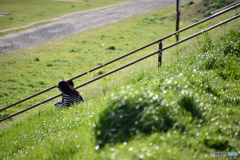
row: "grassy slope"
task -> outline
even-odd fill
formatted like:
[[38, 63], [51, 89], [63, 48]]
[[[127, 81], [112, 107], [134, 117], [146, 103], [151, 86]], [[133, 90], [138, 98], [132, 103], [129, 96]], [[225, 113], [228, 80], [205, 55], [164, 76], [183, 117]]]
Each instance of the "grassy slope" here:
[[[58, 81], [64, 77], [68, 79], [113, 59], [144, 45], [150, 42], [173, 32], [174, 30], [173, 19], [165, 16], [174, 11], [174, 6], [171, 6], [152, 13], [140, 16], [136, 16], [131, 19], [122, 21], [118, 23], [105, 26], [78, 34], [62, 40], [58, 40], [51, 42], [47, 42], [38, 46], [31, 47], [21, 50], [12, 52], [9, 54], [4, 54], [0, 55], [0, 72], [1, 76], [0, 81], [5, 85], [0, 87], [1, 91], [0, 95], [1, 99], [0, 103], [1, 107], [6, 106], [44, 89], [55, 85]], [[156, 45], [134, 55], [124, 59], [82, 78], [77, 79], [74, 83], [77, 85], [110, 70], [120, 66], [149, 53], [157, 49], [157, 45]], [[33, 100], [12, 108], [5, 113], [9, 114], [34, 103], [45, 99], [60, 92], [56, 89]], [[164, 47], [174, 41], [174, 37], [164, 43]], [[190, 21], [183, 21], [182, 27], [190, 24]], [[80, 91], [86, 96], [86, 89]], [[107, 49], [113, 45], [116, 49]], [[23, 90], [26, 92], [19, 94], [13, 94], [20, 92]], [[96, 96], [94, 94], [86, 97]], [[183, 33], [186, 35], [192, 32], [188, 33]]]
[[240, 54], [240, 30], [235, 28], [226, 35], [215, 40], [211, 39], [207, 33], [204, 43], [199, 52], [189, 57], [184, 57], [180, 58], [172, 64], [168, 63], [159, 71], [151, 72], [153, 71], [139, 73], [137, 76], [130, 80], [124, 88], [110, 97], [105, 105], [106, 108], [99, 113], [99, 121], [94, 129], [98, 145], [103, 147], [107, 144], [108, 147], [104, 148], [102, 156], [107, 157], [105, 151], [111, 152], [111, 147], [115, 148], [112, 152], [117, 159], [143, 158], [150, 159], [166, 159], [170, 158], [179, 159], [212, 159], [209, 154], [211, 151], [220, 152], [239, 152], [239, 148], [240, 140], [239, 131], [240, 120], [239, 116], [240, 96], [240, 76], [239, 72]]
[[[0, 72], [1, 76], [0, 80], [4, 85], [0, 86], [1, 91], [0, 96], [1, 97], [0, 106], [4, 107], [54, 85], [61, 79], [64, 77], [67, 79], [75, 76], [122, 55], [146, 44], [150, 42], [173, 32], [175, 28], [173, 18], [167, 16], [174, 11], [174, 6], [163, 8], [152, 13], [140, 16], [136, 16], [128, 20], [125, 20], [115, 24], [112, 24], [78, 34], [62, 40], [58, 40], [44, 43], [40, 45], [9, 53], [0, 55]], [[76, 85], [78, 85], [83, 82], [122, 65], [151, 52], [157, 50], [157, 44], [152, 47], [146, 49], [136, 54], [97, 71], [74, 81]], [[58, 93], [57, 89], [37, 97], [27, 102], [7, 110], [2, 116], [8, 115], [28, 106], [45, 99]], [[80, 90], [84, 96], [90, 98], [99, 94], [98, 91], [91, 91], [91, 89], [84, 88]], [[193, 29], [180, 35], [180, 39], [195, 32], [196, 28]], [[184, 27], [192, 24], [191, 20], [183, 20], [180, 27]], [[197, 29], [201, 29], [215, 23], [214, 21], [211, 21], [206, 24], [198, 26]], [[175, 41], [174, 37], [164, 41], [163, 45], [165, 46]], [[218, 23], [224, 16], [214, 20]], [[107, 49], [113, 45], [116, 49]], [[23, 89], [25, 92], [21, 93]]]
[[[240, 143], [239, 130], [239, 78], [238, 69], [234, 63], [239, 63], [239, 31], [233, 33], [232, 38], [224, 37], [228, 44], [220, 39], [208, 41], [215, 44], [211, 49], [206, 52], [200, 51], [192, 56], [188, 57], [182, 57], [177, 61], [164, 65], [160, 70], [144, 71], [137, 74], [126, 81], [122, 89], [118, 89], [113, 95], [90, 101], [86, 104], [62, 110], [57, 110], [51, 107], [17, 125], [10, 130], [1, 134], [2, 139], [3, 157], [12, 157], [16, 156], [17, 159], [66, 159], [67, 157], [71, 159], [126, 159], [167, 159], [173, 157], [177, 159], [212, 159], [208, 154], [212, 151], [238, 151], [238, 147]], [[101, 136], [106, 134], [106, 131], [111, 132], [113, 141], [111, 146], [107, 146], [98, 152], [93, 150], [98, 148], [94, 135], [98, 135], [97, 142], [105, 140]], [[225, 55], [222, 49], [233, 49], [238, 55]], [[225, 79], [221, 74], [226, 72], [236, 72]], [[128, 127], [120, 129], [124, 132], [118, 132], [119, 127], [117, 123]], [[121, 133], [128, 133], [132, 131], [132, 136], [121, 135]], [[110, 118], [110, 122], [107, 120], [103, 121], [104, 116]], [[103, 102], [109, 97], [108, 103]], [[101, 109], [100, 114], [95, 111]], [[218, 68], [219, 63], [223, 66]], [[97, 120], [99, 115], [100, 121]], [[231, 57], [232, 61], [228, 60]], [[223, 46], [221, 49], [219, 45]], [[134, 112], [136, 116], [132, 115]]]
[[[192, 19], [197, 21], [199, 18], [202, 19], [212, 14], [210, 13], [212, 12], [223, 7], [232, 3], [236, 2], [238, 0], [226, 0], [222, 1], [216, 0], [204, 0], [201, 2], [199, 1], [195, 2], [199, 4], [194, 6], [186, 10], [183, 10], [181, 13], [181, 17], [183, 17], [187, 19]], [[181, 5], [187, 7], [189, 6], [189, 3], [187, 3], [185, 4]]]
[[[209, 110], [216, 105], [208, 101], [215, 99], [209, 97], [210, 93], [204, 94], [202, 89], [198, 97], [196, 94], [198, 83], [188, 84], [188, 81], [193, 82], [197, 79], [191, 78], [192, 72], [196, 69], [195, 75], [203, 78], [202, 81], [207, 81], [204, 77], [208, 78], [209, 85], [213, 85], [217, 81], [211, 82], [211, 78], [215, 78], [223, 84], [222, 86], [232, 87], [232, 85], [239, 85], [238, 81], [221, 80], [218, 76], [217, 72], [212, 72], [203, 68], [198, 69], [197, 66], [190, 64], [200, 58], [196, 55], [189, 58], [183, 57], [184, 64], [176, 64], [170, 63], [163, 67], [160, 72], [155, 70], [137, 73], [141, 70], [146, 70], [156, 66], [151, 64], [156, 60], [150, 59], [132, 68], [125, 70], [128, 73], [133, 73], [130, 75], [123, 72], [116, 74], [113, 81], [107, 81], [114, 86], [119, 86], [123, 83], [124, 89], [128, 85], [135, 89], [138, 86], [149, 86], [150, 91], [153, 90], [166, 99], [169, 104], [173, 103], [172, 109], [175, 113], [173, 106], [185, 96], [180, 94], [174, 102], [171, 97], [174, 93], [174, 84], [170, 83], [166, 83], [162, 86], [168, 91], [165, 97], [160, 92], [155, 90], [159, 84], [159, 77], [166, 78], [164, 82], [173, 77], [180, 84], [182, 91], [186, 85], [195, 97], [194, 101], [202, 99], [202, 103], [206, 104], [207, 111], [200, 112], [204, 115], [205, 120], [201, 121], [197, 118], [191, 118], [191, 113], [181, 111], [177, 116], [182, 112], [183, 116], [180, 124], [190, 129], [186, 131], [186, 135], [180, 132], [178, 128], [169, 127], [166, 133], [159, 133], [159, 130], [153, 130], [154, 133], [146, 137], [144, 132], [140, 132], [133, 140], [126, 143], [107, 147], [98, 153], [93, 148], [97, 148], [95, 140], [95, 134], [100, 135], [105, 133], [98, 128], [94, 133], [95, 124], [98, 118], [96, 110], [105, 108], [107, 107], [101, 107], [110, 93], [103, 97], [96, 99], [89, 100], [81, 105], [64, 110], [57, 110], [51, 107], [38, 111], [37, 115], [31, 117], [26, 121], [20, 123], [8, 130], [1, 133], [1, 146], [2, 156], [12, 158], [15, 156], [21, 159], [34, 159], [38, 158], [53, 159], [64, 159], [68, 157], [71, 159], [96, 159], [100, 156], [102, 159], [125, 158], [129, 159], [131, 157], [135, 159], [142, 158], [150, 156], [150, 159], [156, 159], [160, 156], [171, 158], [169, 153], [174, 152], [175, 157], [190, 159], [194, 156], [209, 158], [209, 153], [211, 149], [208, 145], [219, 143], [227, 143], [227, 146], [233, 146], [232, 150], [236, 148], [239, 144], [239, 139], [236, 128], [239, 122], [236, 116], [239, 112], [234, 104], [229, 112], [222, 118], [216, 118], [217, 114], [224, 113], [228, 109], [224, 107], [222, 112], [219, 99], [217, 96], [217, 107], [215, 110], [210, 110], [215, 114], [209, 114]], [[192, 46], [198, 46], [197, 41], [191, 41], [176, 48], [164, 53], [164, 58], [169, 56], [168, 61], [179, 56], [170, 52], [180, 51], [179, 55], [185, 54], [190, 52], [194, 53], [194, 48], [190, 49], [187, 46], [191, 43]], [[224, 35], [229, 28], [233, 28], [240, 25], [236, 21], [212, 32], [210, 37], [214, 37], [215, 33]], [[95, 89], [88, 87], [88, 92], [95, 92], [99, 93], [103, 91], [101, 90], [114, 88], [103, 83], [99, 87], [98, 83], [94, 85]], [[215, 122], [222, 125], [221, 129], [217, 128], [206, 135]], [[204, 61], [208, 57], [212, 57], [211, 54], [219, 54], [217, 53], [210, 53], [204, 56], [198, 56]], [[229, 115], [236, 118], [229, 122], [232, 126], [226, 125]], [[220, 131], [221, 137], [214, 139], [215, 131]], [[180, 78], [173, 73], [181, 71], [183, 78]], [[193, 129], [199, 123], [203, 123], [200, 129]], [[142, 20], [153, 16], [156, 12], [145, 16]], [[197, 109], [201, 108], [200, 102], [196, 102]], [[226, 106], [236, 103], [234, 101], [226, 104]], [[117, 94], [119, 98], [125, 97], [121, 94]], [[115, 87], [114, 93], [121, 87]], [[236, 141], [230, 139], [232, 134]], [[200, 148], [195, 146], [200, 142]], [[86, 95], [93, 95], [85, 91]], [[206, 123], [209, 119], [212, 123]], [[233, 93], [226, 88], [227, 92]], [[231, 140], [228, 143], [224, 140]], [[118, 43], [110, 45], [116, 46]], [[185, 91], [186, 97], [189, 95]], [[195, 138], [199, 135], [200, 133], [200, 138]], [[230, 16], [236, 13], [232, 12]], [[143, 24], [149, 24], [149, 21]], [[78, 49], [73, 47], [69, 49]], [[35, 57], [40, 59], [41, 63], [41, 57]], [[206, 138], [206, 144], [203, 143]], [[137, 25], [132, 28], [136, 29]], [[221, 43], [213, 41], [217, 44]], [[189, 70], [185, 70], [186, 66]], [[187, 81], [183, 81], [184, 77]], [[131, 86], [135, 83], [135, 87]], [[220, 87], [217, 91], [221, 91]], [[174, 116], [173, 112], [169, 112]], [[230, 131], [226, 129], [230, 127]], [[209, 40], [211, 45], [212, 40]], [[22, 53], [20, 51], [15, 53]], [[228, 56], [222, 57], [224, 59]], [[207, 135], [209, 135], [209, 142]], [[6, 69], [11, 66], [10, 64]]]

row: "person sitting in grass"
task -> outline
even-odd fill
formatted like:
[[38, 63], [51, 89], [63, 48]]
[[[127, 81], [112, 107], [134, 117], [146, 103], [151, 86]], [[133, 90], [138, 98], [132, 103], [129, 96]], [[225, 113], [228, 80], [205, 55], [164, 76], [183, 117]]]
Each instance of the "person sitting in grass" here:
[[82, 97], [76, 89], [74, 89], [74, 85], [72, 81], [69, 81], [67, 82], [63, 80], [59, 82], [57, 86], [58, 86], [60, 93], [61, 91], [63, 95], [62, 100], [62, 102], [57, 102], [55, 105], [59, 107], [68, 107], [73, 104], [76, 103], [81, 103], [79, 102], [84, 101]]

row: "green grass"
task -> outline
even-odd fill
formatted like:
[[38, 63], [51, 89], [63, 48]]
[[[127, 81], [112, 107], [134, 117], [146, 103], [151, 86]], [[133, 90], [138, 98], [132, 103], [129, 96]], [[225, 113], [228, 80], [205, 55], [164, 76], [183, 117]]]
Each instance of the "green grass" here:
[[214, 0], [203, 0], [203, 4], [206, 8], [202, 10], [198, 10], [198, 12], [202, 12], [204, 15], [206, 17], [212, 14], [210, 13], [225, 6], [230, 4], [234, 2], [237, 2], [237, 0], [220, 0], [222, 1]]
[[[157, 55], [111, 76], [80, 89], [81, 93], [85, 99], [85, 103], [66, 109], [57, 109], [52, 105], [58, 100], [48, 103], [10, 120], [1, 123], [1, 159], [121, 159], [213, 159], [209, 155], [211, 151], [234, 151], [239, 152], [237, 147], [240, 145], [239, 136], [239, 76], [238, 72], [239, 66], [239, 38], [239, 21], [235, 20], [204, 35], [163, 52], [163, 67], [157, 70]], [[108, 25], [60, 40], [49, 42], [22, 50], [0, 55], [1, 67], [0, 71], [1, 77], [1, 107], [56, 84], [63, 77], [70, 78], [150, 42], [173, 32], [175, 23], [169, 15], [174, 11], [174, 7], [166, 7], [152, 13], [142, 14], [115, 24]], [[157, 50], [158, 44], [126, 59], [74, 81], [76, 85], [152, 52]], [[227, 14], [186, 32], [179, 35], [183, 38], [231, 16], [235, 15], [238, 11], [232, 11]], [[33, 100], [12, 108], [0, 114], [10, 114], [18, 110], [59, 93], [56, 89]], [[167, 41], [163, 41], [164, 47], [175, 41], [174, 36]], [[192, 23], [191, 20], [184, 20], [181, 27], [187, 26]]]
[[[0, 12], [3, 13], [9, 13], [12, 15], [6, 16], [0, 16], [0, 30], [4, 30], [17, 27], [25, 26], [30, 24], [34, 22], [36, 22], [53, 19], [68, 13], [83, 11], [87, 10], [106, 6], [110, 5], [117, 4], [124, 2], [125, 1], [113, 0], [107, 1], [93, 0], [85, 1], [87, 0], [71, 1], [64, 1], [42, 0], [36, 0], [38, 1], [32, 0], [0, 0]], [[0, 33], [0, 35], [2, 34], [4, 33]]]
[[[211, 41], [208, 36], [199, 41], [208, 40], [208, 46], [213, 46], [204, 53], [205, 46], [201, 45], [198, 51], [189, 56], [185, 56], [179, 57], [177, 61], [165, 64], [161, 69], [149, 70], [141, 71], [128, 78], [122, 85], [122, 87], [118, 87], [107, 95], [67, 109], [57, 109], [53, 107], [45, 108], [29, 118], [25, 121], [19, 123], [10, 129], [0, 134], [1, 140], [2, 156], [11, 158], [22, 159], [129, 159], [167, 159], [171, 158], [180, 159], [213, 159], [209, 155], [211, 151], [220, 152], [239, 152], [238, 147], [240, 143], [239, 130], [239, 98], [239, 73], [233, 77], [225, 79], [221, 73], [236, 72], [240, 68], [234, 65], [240, 62], [239, 57], [239, 30], [233, 29], [226, 35]], [[215, 60], [210, 69], [208, 63]], [[228, 55], [224, 52], [229, 50]], [[232, 58], [232, 62], [227, 60]], [[100, 144], [104, 144], [102, 148]], [[223, 65], [218, 66], [219, 63]]]
[[[0, 105], [4, 107], [42, 90], [57, 84], [64, 76], [67, 79], [75, 76], [129, 52], [150, 42], [173, 32], [175, 26], [171, 26], [174, 22], [172, 18], [167, 18], [166, 15], [170, 12], [174, 12], [174, 7], [172, 6], [148, 15], [136, 16], [131, 19], [122, 21], [118, 23], [105, 26], [92, 30], [87, 31], [71, 37], [60, 40], [45, 43], [35, 47], [30, 47], [23, 50], [15, 51], [8, 54], [4, 54], [0, 55], [1, 68], [0, 71], [1, 77], [0, 81], [5, 84], [1, 88], [1, 98]], [[74, 81], [75, 85], [77, 85], [109, 71], [149, 53], [157, 49], [157, 45], [144, 51], [143, 51], [115, 63]], [[43, 100], [60, 92], [56, 89], [46, 95], [40, 96], [35, 99], [37, 101]], [[15, 108], [23, 108], [36, 102], [30, 101], [16, 107], [11, 108], [6, 112], [12, 113], [18, 109]], [[10, 94], [19, 92], [22, 90], [26, 91], [21, 94]], [[186, 21], [183, 25], [189, 25], [191, 22]], [[163, 44], [169, 44], [170, 40]], [[157, 24], [161, 28], [156, 28]], [[142, 30], [143, 26], [146, 30]], [[172, 42], [175, 40], [172, 37]], [[158, 16], [163, 17], [159, 19]], [[166, 25], [160, 25], [164, 23]], [[83, 94], [86, 94], [84, 90]]]
[[[1, 76], [0, 80], [4, 85], [0, 86], [1, 94], [0, 106], [4, 107], [52, 86], [57, 84], [63, 77], [68, 79], [80, 74], [104, 63], [118, 57], [159, 38], [174, 32], [175, 28], [175, 22], [173, 18], [167, 16], [174, 11], [174, 6], [170, 6], [156, 11], [152, 13], [134, 17], [128, 20], [124, 20], [118, 23], [108, 25], [69, 37], [62, 40], [58, 40], [44, 43], [40, 45], [0, 55], [0, 72]], [[76, 86], [84, 82], [123, 65], [152, 52], [158, 49], [158, 45], [157, 44], [113, 64], [74, 81]], [[21, 109], [46, 99], [60, 92], [56, 89], [46, 94], [37, 97], [19, 105], [11, 108], [6, 111], [5, 115], [11, 114]], [[198, 26], [197, 29], [199, 30], [223, 19], [224, 16], [211, 22]], [[197, 31], [196, 28], [180, 34], [180, 39]], [[175, 37], [173, 37], [163, 42], [163, 47], [175, 41]], [[191, 20], [183, 20], [180, 27], [188, 26], [192, 23]], [[94, 97], [99, 93], [91, 92], [95, 94], [86, 96], [89, 98]], [[80, 89], [83, 95], [86, 95], [88, 91]], [[235, 14], [234, 12], [229, 15]]]
[[238, 1], [239, 0], [204, 0], [202, 1], [197, 1], [195, 2], [191, 1], [188, 3], [182, 4], [181, 7], [186, 9], [181, 11], [181, 18], [186, 19], [191, 19], [195, 22], [199, 21], [199, 19], [202, 19], [207, 17], [211, 15], [211, 11], [212, 12], [225, 6]]
[[[216, 131], [212, 133], [212, 137], [208, 138], [204, 136], [200, 137], [199, 142], [203, 142], [206, 147], [212, 148], [218, 150], [228, 150], [237, 149], [237, 145], [240, 141], [235, 142], [227, 138], [226, 134], [233, 138], [238, 134], [238, 123], [240, 119], [237, 118], [238, 112], [237, 108], [240, 104], [239, 85], [240, 79], [239, 68], [240, 45], [239, 41], [240, 31], [233, 29], [225, 37], [220, 37], [218, 41], [213, 41], [207, 33], [204, 44], [201, 48], [200, 52], [192, 56], [179, 58], [174, 64], [169, 64], [163, 67], [163, 70], [156, 72], [142, 72], [128, 82], [128, 86], [124, 88], [120, 92], [111, 95], [106, 104], [106, 109], [101, 112], [99, 116], [99, 121], [95, 129], [97, 140], [100, 147], [109, 144], [111, 145], [127, 141], [139, 133], [142, 133], [147, 135], [158, 132], [164, 133], [172, 130], [181, 134], [190, 134], [187, 136], [194, 136], [197, 140], [196, 134], [203, 130], [202, 126], [207, 127], [209, 122], [219, 119], [221, 125], [226, 125], [231, 124], [232, 130], [228, 133], [223, 131], [218, 125], [212, 124]], [[232, 119], [222, 117], [218, 117], [224, 113], [231, 113]], [[222, 133], [225, 138], [214, 138], [215, 132]], [[235, 147], [229, 145], [230, 140], [233, 144], [235, 143]], [[206, 128], [205, 130], [206, 134], [208, 129], [211, 134], [211, 130]]]

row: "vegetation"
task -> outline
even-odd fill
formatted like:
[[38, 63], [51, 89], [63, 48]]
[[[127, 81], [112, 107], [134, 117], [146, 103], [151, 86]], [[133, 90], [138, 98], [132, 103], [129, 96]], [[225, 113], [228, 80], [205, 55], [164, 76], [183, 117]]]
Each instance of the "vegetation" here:
[[[131, 51], [144, 45], [150, 42], [173, 32], [175, 28], [173, 19], [167, 16], [170, 12], [174, 12], [174, 6], [171, 6], [152, 13], [134, 17], [128, 20], [125, 20], [118, 23], [105, 26], [69, 37], [64, 39], [51, 42], [47, 42], [34, 47], [29, 47], [25, 49], [0, 55], [0, 82], [5, 85], [0, 86], [1, 91], [0, 96], [1, 98], [0, 103], [1, 107], [4, 107], [57, 84], [62, 78], [68, 79], [80, 74], [105, 63]], [[114, 63], [88, 75], [80, 78], [74, 81], [75, 85], [78, 85], [109, 71], [132, 61], [156, 50], [158, 46], [156, 45], [124, 59]], [[58, 88], [47, 93], [25, 102], [9, 109], [0, 115], [5, 116], [20, 110], [36, 103], [42, 101], [59, 93]], [[88, 87], [80, 90], [84, 97], [91, 99], [99, 94], [99, 91], [92, 91]], [[164, 45], [168, 45], [175, 41], [175, 37], [164, 42]], [[181, 27], [192, 23], [189, 21], [184, 21]], [[190, 34], [195, 31], [183, 33], [182, 37]], [[98, 87], [102, 85], [101, 82]], [[142, 29], [144, 26], [144, 32]], [[149, 38], [143, 38], [147, 36]]]
[[206, 8], [201, 10], [197, 10], [202, 13], [203, 13], [205, 17], [211, 15], [211, 11], [212, 12], [225, 6], [237, 1], [238, 0], [203, 0], [203, 4]]
[[[4, 30], [13, 28], [14, 27], [21, 27], [26, 26], [23, 28], [28, 28], [30, 24], [37, 26], [37, 25], [41, 25], [55, 21], [54, 19], [65, 14], [74, 12], [78, 12], [101, 7], [122, 3], [124, 1], [114, 0], [103, 1], [101, 0], [93, 0], [85, 1], [87, 0], [75, 1], [71, 1], [65, 0], [67, 1], [57, 0], [36, 0], [38, 1], [30, 0], [0, 0], [0, 7], [1, 13], [10, 13], [10, 15], [6, 16], [0, 16], [0, 30]], [[19, 29], [14, 29], [15, 32], [21, 30], [21, 28], [17, 28]], [[5, 34], [5, 32], [0, 32], [0, 36]]]
[[[201, 153], [197, 154], [209, 153], [213, 150], [218, 151], [236, 151], [240, 142], [239, 131], [239, 124], [240, 120], [238, 116], [239, 112], [240, 100], [239, 92], [240, 84], [239, 64], [240, 48], [239, 38], [240, 34], [239, 30], [233, 29], [224, 37], [220, 36], [218, 40], [214, 41], [206, 34], [206, 38], [200, 43], [204, 43], [198, 53], [188, 57], [182, 57], [172, 65], [172, 70], [170, 64], [166, 65], [161, 72], [142, 72], [128, 82], [128, 86], [110, 97], [106, 104], [106, 109], [101, 112], [99, 116], [99, 121], [95, 128], [98, 146], [112, 145], [127, 142], [139, 134], [154, 135], [176, 134], [180, 137], [175, 142], [179, 148], [185, 147]], [[143, 156], [151, 159], [158, 157], [147, 153], [155, 149], [150, 147], [147, 152], [142, 153]], [[193, 142], [187, 142], [187, 139], [194, 139]], [[162, 142], [156, 139], [160, 143]]]
[[[193, 22], [195, 22], [207, 17], [208, 16], [210, 16], [212, 12], [225, 6], [230, 4], [234, 2], [236, 2], [239, 0], [204, 0], [202, 1], [198, 1], [194, 2], [190, 1], [189, 3], [183, 4], [181, 6], [184, 10], [181, 11], [181, 18], [186, 19], [192, 19]], [[174, 14], [173, 16], [175, 16]]]
[[[152, 159], [212, 159], [209, 152], [239, 152], [238, 147], [240, 143], [239, 130], [240, 120], [239, 115], [240, 97], [239, 68], [240, 42], [239, 21], [235, 20], [202, 36], [163, 52], [163, 68], [157, 69], [156, 57], [153, 57], [93, 84], [87, 86], [81, 89], [81, 93], [85, 99], [84, 103], [63, 109], [55, 108], [52, 101], [27, 113], [0, 124], [1, 131], [0, 135], [1, 147], [0, 154], [2, 159]], [[55, 84], [63, 77], [70, 78], [112, 59], [168, 34], [174, 31], [174, 25], [169, 13], [174, 12], [174, 7], [167, 7], [153, 12], [136, 16], [131, 19], [108, 25], [60, 40], [55, 41], [7, 54], [0, 55], [1, 93], [1, 107]], [[115, 64], [88, 75], [79, 80], [74, 81], [75, 85], [102, 74], [112, 69], [157, 50], [158, 44]], [[185, 33], [180, 34], [180, 39], [238, 13], [238, 11], [232, 11], [214, 20], [199, 26]], [[1, 113], [3, 117], [29, 105], [56, 94], [56, 89], [45, 95]], [[174, 42], [176, 38], [172, 37], [169, 41], [163, 41], [164, 47]], [[184, 20], [181, 27], [191, 24], [191, 20]], [[228, 157], [232, 159], [239, 157]]]

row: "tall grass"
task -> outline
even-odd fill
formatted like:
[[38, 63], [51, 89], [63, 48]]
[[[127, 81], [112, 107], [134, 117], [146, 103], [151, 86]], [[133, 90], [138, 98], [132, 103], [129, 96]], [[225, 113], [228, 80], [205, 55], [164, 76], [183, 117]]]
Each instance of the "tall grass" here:
[[[238, 151], [239, 141], [238, 95], [239, 91], [238, 69], [234, 63], [239, 63], [239, 41], [239, 21], [233, 21], [204, 35], [163, 52], [163, 67], [157, 70], [157, 55], [131, 67], [125, 69], [105, 79], [83, 87], [80, 91], [86, 101], [78, 105], [65, 109], [58, 109], [53, 106], [54, 102], [48, 103], [28, 113], [27, 118], [16, 117], [11, 121], [1, 123], [1, 159], [145, 159], [169, 159], [175, 157], [179, 159], [210, 159], [210, 151]], [[157, 10], [153, 13], [140, 15], [116, 24], [112, 24], [65, 39], [18, 51], [3, 55], [2, 62], [6, 65], [3, 74], [6, 80], [5, 91], [11, 90], [13, 96], [25, 88], [9, 90], [9, 88], [15, 83], [27, 88], [24, 82], [34, 75], [34, 79], [29, 81], [29, 85], [33, 83], [33, 89], [40, 90], [53, 84], [64, 76], [68, 78], [79, 72], [72, 69], [75, 68], [81, 69], [81, 65], [85, 67], [83, 71], [89, 70], [92, 66], [119, 55], [123, 52], [127, 52], [152, 40], [158, 39], [160, 34], [168, 34], [168, 32], [160, 33], [154, 22], [158, 23], [162, 22], [170, 27], [173, 22], [170, 17], [157, 22], [158, 15], [168, 14], [171, 7], [164, 10]], [[102, 73], [156, 50], [158, 44], [128, 59], [103, 70], [101, 68]], [[204, 28], [225, 18], [230, 17], [237, 13], [234, 11], [179, 36], [182, 38]], [[76, 85], [88, 79], [103, 74], [100, 72], [95, 72], [80, 80], [74, 81]], [[80, 57], [83, 52], [87, 57], [76, 67], [76, 57]], [[40, 80], [46, 83], [41, 88], [33, 81]], [[23, 67], [16, 73], [6, 73], [17, 67]], [[163, 42], [164, 46], [175, 41], [174, 36], [171, 40]], [[189, 21], [184, 21], [182, 25], [188, 25]], [[119, 30], [108, 31], [119, 26]], [[0, 102], [7, 104], [7, 98]], [[26, 89], [30, 94], [34, 92], [30, 89]], [[46, 96], [58, 93], [53, 91]], [[58, 57], [60, 62], [52, 61]], [[46, 67], [47, 62], [54, 64]], [[92, 58], [93, 53], [100, 53]], [[14, 59], [16, 63], [8, 64]], [[65, 57], [66, 62], [60, 61]], [[109, 49], [113, 45], [115, 50]], [[96, 60], [104, 56], [104, 59]], [[27, 64], [34, 60], [33, 64]], [[44, 58], [47, 52], [48, 57]]]
[[[46, 108], [34, 116], [29, 117], [26, 121], [20, 122], [9, 130], [1, 133], [2, 142], [1, 144], [3, 157], [8, 158], [15, 157], [19, 159], [94, 159], [98, 158], [103, 159], [123, 159], [128, 158], [167, 159], [174, 155], [176, 157], [180, 159], [208, 159], [213, 158], [208, 154], [212, 151], [236, 151], [239, 144], [238, 128], [239, 101], [237, 96], [239, 87], [238, 75], [235, 75], [235, 80], [229, 79], [224, 79], [219, 72], [224, 73], [229, 70], [231, 70], [235, 63], [239, 63], [239, 45], [238, 40], [239, 34], [239, 30], [233, 29], [228, 35], [222, 36], [216, 40], [208, 41], [214, 44], [213, 49], [203, 52], [203, 45], [199, 46], [199, 50], [190, 56], [182, 56], [170, 63], [165, 64], [161, 69], [149, 70], [144, 70], [134, 73], [123, 81], [121, 87], [117, 86], [114, 90], [110, 91], [104, 96], [86, 102], [68, 109]], [[210, 59], [217, 56], [216, 64], [223, 61], [225, 65], [220, 68], [215, 68], [209, 69], [207, 63], [212, 60]], [[233, 44], [234, 54], [224, 54], [224, 50], [230, 46], [221, 40], [224, 39]], [[226, 60], [229, 56], [234, 60], [230, 63]], [[142, 63], [139, 67], [148, 66]], [[101, 148], [100, 141], [105, 147]], [[118, 75], [121, 79], [125, 76]]]
[[[4, 85], [0, 86], [1, 90], [1, 99], [0, 103], [2, 107], [6, 106], [44, 89], [55, 85], [58, 81], [64, 77], [67, 79], [77, 75], [115, 58], [119, 56], [159, 38], [171, 33], [174, 29], [172, 17], [161, 18], [175, 10], [173, 6], [158, 10], [148, 14], [143, 14], [140, 16], [136, 16], [129, 20], [124, 20], [116, 24], [112, 24], [92, 30], [61, 40], [50, 42], [34, 47], [30, 47], [26, 49], [1, 55], [1, 68], [0, 72], [2, 76], [0, 80]], [[97, 96], [101, 96], [103, 89], [110, 90], [115, 86], [119, 86], [129, 74], [123, 74], [120, 72], [119, 74], [125, 76], [122, 78], [116, 75], [111, 85], [102, 88], [104, 82], [95, 82], [94, 85], [88, 85], [79, 90], [85, 99], [91, 99]], [[112, 65], [103, 68], [98, 71], [78, 79], [74, 81], [75, 85], [79, 84], [129, 62], [158, 49], [158, 44], [146, 49]], [[6, 116], [43, 100], [52, 96], [58, 94], [58, 90], [53, 90], [45, 94], [37, 97], [20, 105], [13, 107], [2, 113], [2, 117]], [[185, 46], [175, 48], [163, 53], [164, 55], [163, 62], [172, 61], [179, 56], [178, 52], [183, 51], [182, 54], [186, 54], [191, 53], [192, 49], [188, 47], [190, 42], [193, 47], [198, 45], [188, 41]], [[226, 15], [220, 17], [186, 32], [180, 35], [180, 39], [228, 17], [237, 13], [234, 11]], [[147, 64], [151, 68], [155, 67], [154, 62], [154, 57], [149, 62], [145, 61], [139, 65]], [[132, 74], [144, 68], [135, 66], [129, 69]], [[163, 47], [173, 42], [176, 39], [173, 37], [163, 42]], [[181, 27], [189, 25], [192, 22], [184, 20]], [[108, 50], [108, 46], [115, 46], [116, 50]], [[27, 112], [31, 115], [36, 109]], [[54, 101], [48, 104], [53, 105]], [[158, 24], [159, 28], [156, 27], [156, 23]], [[223, 29], [218, 32], [224, 32]], [[214, 34], [210, 36], [217, 37]], [[156, 18], [160, 15], [160, 19]], [[115, 30], [118, 26], [119, 30]], [[114, 27], [115, 31], [111, 31]], [[145, 32], [142, 29], [144, 26]], [[26, 91], [23, 94], [22, 90]], [[162, 25], [157, 23], [164, 23]], [[15, 118], [14, 123], [17, 121]]]
[[[1, 69], [0, 71], [1, 77], [0, 81], [5, 84], [1, 86], [1, 99], [0, 103], [1, 107], [4, 107], [54, 85], [64, 77], [66, 79], [71, 78], [77, 75], [131, 51], [148, 43], [173, 32], [175, 28], [173, 19], [167, 16], [169, 13], [174, 12], [174, 7], [172, 6], [153, 12], [153, 13], [140, 16], [136, 16], [129, 20], [124, 20], [118, 23], [105, 26], [76, 35], [62, 40], [58, 40], [51, 42], [47, 42], [38, 46], [28, 48], [23, 50], [11, 52], [7, 54], [0, 55]], [[152, 52], [158, 49], [158, 45], [157, 44], [115, 63], [74, 81], [76, 86], [84, 82], [118, 67], [123, 65]], [[45, 94], [27, 102], [7, 110], [6, 115], [14, 112], [57, 94], [59, 90], [53, 90]], [[230, 16], [223, 16], [197, 27], [198, 31], [225, 18]], [[94, 91], [88, 89], [84, 90], [80, 89], [80, 92], [87, 97], [91, 98], [96, 95]], [[196, 27], [188, 32], [181, 33], [179, 38], [182, 38], [196, 32]], [[173, 37], [163, 42], [163, 48], [175, 41], [175, 37]], [[165, 53], [164, 58], [170, 61], [175, 57]], [[182, 23], [181, 27], [187, 26], [193, 22], [185, 20]], [[110, 50], [108, 49], [114, 45], [115, 50]], [[91, 97], [85, 93], [94, 93]], [[172, 51], [175, 52], [179, 50], [178, 47]], [[234, 11], [227, 15], [235, 14]], [[188, 51], [188, 46], [183, 49]], [[20, 91], [25, 90], [24, 94]]]

